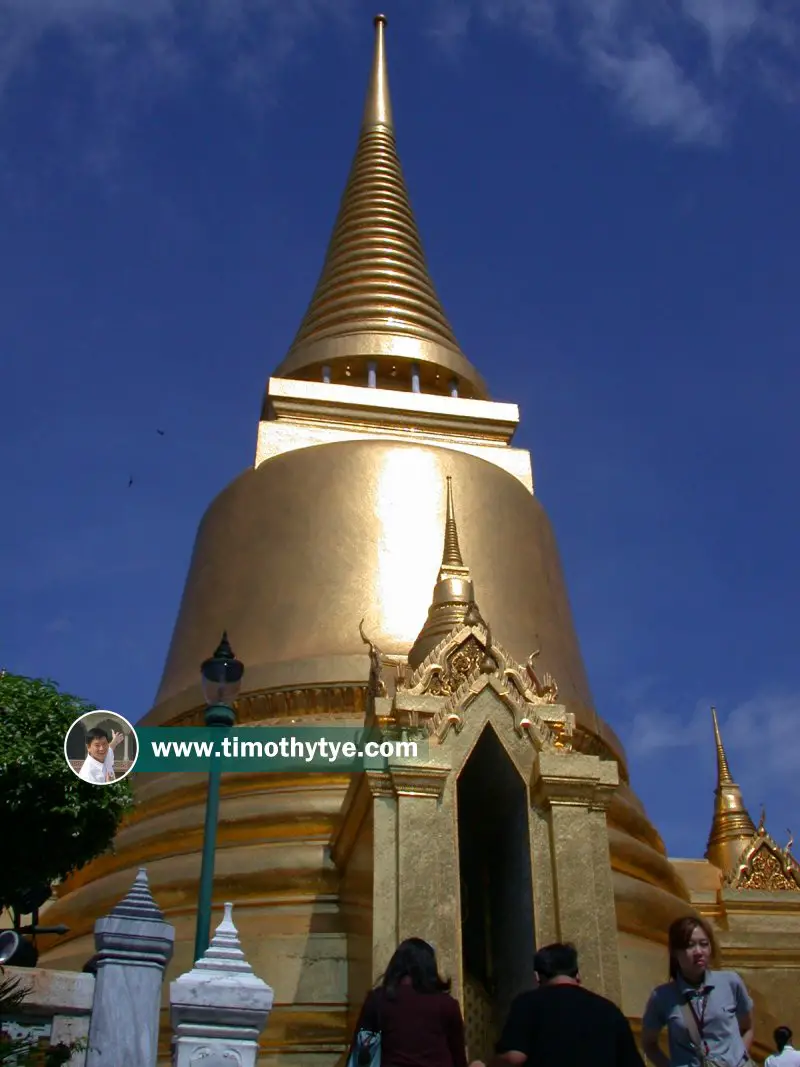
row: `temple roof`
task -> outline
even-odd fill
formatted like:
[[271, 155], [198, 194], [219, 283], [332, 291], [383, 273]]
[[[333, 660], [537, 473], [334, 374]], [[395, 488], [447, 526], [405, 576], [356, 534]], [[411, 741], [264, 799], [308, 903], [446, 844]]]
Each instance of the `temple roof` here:
[[765, 815], [763, 811], [760, 823], [752, 838], [746, 845], [735, 865], [724, 875], [723, 882], [724, 887], [739, 890], [759, 890], [769, 892], [783, 892], [788, 891], [800, 893], [800, 866], [791, 851], [793, 838], [790, 832], [788, 844], [783, 849], [765, 829]]
[[460, 396], [487, 399], [487, 390], [480, 376], [462, 352], [432, 283], [397, 153], [385, 47], [386, 17], [376, 15], [374, 56], [357, 149], [318, 283], [290, 350], [275, 375], [285, 377], [318, 377], [326, 366], [332, 380], [356, 384], [367, 361], [378, 363], [378, 374], [388, 385], [399, 364], [417, 364], [423, 391], [446, 392], [452, 380]]
[[740, 789], [733, 779], [722, 741], [716, 709], [711, 707], [717, 760], [717, 782], [714, 814], [706, 858], [722, 872], [722, 886], [733, 889], [759, 890], [771, 892], [787, 890], [800, 891], [800, 866], [791, 853], [792, 840], [783, 848], [766, 832], [764, 812], [756, 828], [745, 806]]

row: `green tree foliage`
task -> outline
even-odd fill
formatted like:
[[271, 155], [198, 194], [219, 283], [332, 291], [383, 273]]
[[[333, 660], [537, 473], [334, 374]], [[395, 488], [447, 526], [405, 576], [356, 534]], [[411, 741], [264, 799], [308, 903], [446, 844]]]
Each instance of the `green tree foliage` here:
[[0, 908], [9, 907], [20, 893], [61, 879], [110, 848], [120, 820], [133, 805], [132, 791], [128, 778], [109, 786], [99, 787], [80, 780], [67, 765], [64, 754], [65, 739], [71, 725], [83, 714], [98, 709], [78, 698], [61, 692], [52, 682], [5, 674], [0, 679]]

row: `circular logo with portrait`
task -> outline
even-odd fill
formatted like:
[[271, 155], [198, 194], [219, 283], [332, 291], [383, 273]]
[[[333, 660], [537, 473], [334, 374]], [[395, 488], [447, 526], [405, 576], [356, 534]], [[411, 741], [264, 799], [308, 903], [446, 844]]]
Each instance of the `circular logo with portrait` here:
[[64, 751], [66, 762], [75, 775], [82, 780], [95, 785], [111, 785], [124, 779], [134, 769], [139, 749], [137, 736], [133, 725], [117, 713], [106, 710], [96, 710], [83, 715], [72, 724], [65, 738]]

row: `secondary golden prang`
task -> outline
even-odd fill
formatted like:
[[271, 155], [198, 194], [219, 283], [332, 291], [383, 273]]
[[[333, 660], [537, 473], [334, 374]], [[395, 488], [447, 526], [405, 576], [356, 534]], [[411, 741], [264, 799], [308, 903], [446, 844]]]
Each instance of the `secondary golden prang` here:
[[[751, 820], [729, 771], [715, 719], [720, 780], [706, 860], [671, 860], [630, 784], [624, 746], [593, 706], [550, 523], [535, 493], [531, 456], [511, 443], [520, 418], [516, 405], [491, 400], [485, 383], [461, 348], [431, 281], [397, 152], [385, 50], [386, 18], [376, 17], [373, 64], [357, 149], [317, 287], [289, 352], [267, 384], [253, 464], [214, 499], [202, 520], [160, 687], [145, 726], [202, 724], [204, 706], [198, 668], [225, 628], [247, 669], [235, 712], [241, 724], [377, 724], [390, 734], [426, 738], [425, 758], [398, 758], [364, 774], [231, 774], [223, 777], [214, 903], [234, 900], [242, 944], [252, 967], [275, 988], [276, 1005], [262, 1040], [261, 1064], [340, 1064], [357, 1008], [400, 938], [416, 934], [434, 942], [466, 1015], [470, 1057], [486, 1056], [511, 996], [531, 980], [533, 946], [560, 938], [578, 943], [584, 982], [618, 1001], [636, 1026], [651, 987], [666, 979], [666, 929], [673, 918], [693, 910], [709, 917], [720, 934], [724, 965], [740, 969], [758, 999], [758, 1052], [765, 1053], [775, 1020], [800, 1029], [800, 875], [794, 857]], [[139, 867], [146, 866], [153, 894], [178, 934], [168, 979], [191, 968], [206, 785], [204, 774], [139, 776], [136, 810], [118, 834], [115, 849], [68, 879], [47, 911], [48, 923], [65, 922], [72, 932], [41, 955], [46, 967], [80, 969], [93, 953], [92, 924], [126, 893]], [[167, 1016], [160, 1062], [169, 1063]]]

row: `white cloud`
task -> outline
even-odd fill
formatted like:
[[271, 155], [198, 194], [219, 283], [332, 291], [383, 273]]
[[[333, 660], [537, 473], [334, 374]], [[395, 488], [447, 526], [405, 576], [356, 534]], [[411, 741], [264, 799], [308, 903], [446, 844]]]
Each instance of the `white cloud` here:
[[[607, 92], [627, 119], [685, 142], [715, 144], [725, 135], [738, 100], [755, 89], [785, 103], [798, 101], [800, 45], [800, 5], [794, 0], [436, 0], [419, 19], [443, 48], [452, 51], [487, 24], [519, 34], [561, 58], [579, 64], [588, 78]], [[221, 78], [256, 101], [268, 97], [275, 74], [314, 29], [328, 22], [352, 20], [354, 0], [0, 0], [0, 100], [17, 83], [52, 60], [51, 44], [66, 45], [66, 55], [83, 69], [91, 93], [105, 116], [120, 110], [119, 103], [153, 101], [167, 87], [186, 81], [196, 72]], [[67, 100], [55, 104], [69, 111]]]
[[[765, 691], [750, 697], [730, 709], [717, 708], [721, 733], [733, 776], [742, 788], [754, 816], [760, 799], [778, 790], [800, 796], [800, 779], [797, 770], [800, 765], [800, 693], [778, 693]], [[711, 754], [713, 745], [710, 700], [698, 701], [693, 709], [684, 713], [665, 707], [663, 702], [651, 698], [650, 703], [634, 712], [625, 735], [626, 751], [642, 766], [646, 761], [664, 756], [671, 761], [670, 751], [690, 750]], [[636, 704], [644, 695], [644, 687], [636, 695]]]
[[722, 72], [727, 57], [734, 48], [748, 37], [757, 27], [762, 15], [760, 0], [683, 0], [683, 9], [688, 19], [694, 20], [707, 38], [713, 68], [718, 75]]
[[780, 781], [799, 789], [798, 769], [800, 765], [800, 693], [788, 694], [768, 694], [754, 697], [739, 704], [730, 712], [723, 726], [726, 749], [741, 755], [742, 765], [738, 774], [740, 778], [766, 784], [772, 781]]
[[455, 55], [459, 50], [468, 33], [471, 16], [469, 8], [455, 0], [440, 0], [436, 8], [432, 10], [428, 31], [429, 36], [433, 38], [441, 49], [451, 56]]
[[[350, 22], [352, 0], [0, 0], [0, 118], [19, 111], [4, 110], [10, 101], [21, 101], [38, 79], [47, 86], [47, 107], [36, 109], [36, 141], [39, 152], [55, 153], [59, 172], [91, 172], [110, 183], [120, 174], [129, 127], [168, 97], [201, 81], [223, 90], [235, 91], [257, 113], [275, 102], [278, 77], [286, 63], [320, 27]], [[23, 183], [16, 173], [14, 141], [0, 141], [0, 175], [9, 196]]]
[[635, 121], [645, 126], [670, 131], [678, 141], [715, 143], [721, 138], [723, 119], [718, 108], [706, 100], [698, 87], [690, 81], [666, 48], [653, 42], [639, 41], [630, 45], [626, 51], [615, 51], [601, 43], [596, 43], [587, 53], [589, 69], [597, 81], [614, 92], [620, 104]]
[[659, 755], [668, 750], [691, 748], [704, 743], [711, 744], [709, 704], [697, 704], [691, 713], [684, 714], [666, 709], [651, 697], [645, 702], [637, 699], [636, 704], [646, 703], [634, 712], [624, 736], [624, 741], [627, 752], [634, 759], [644, 760]]
[[591, 81], [608, 91], [616, 106], [636, 125], [667, 133], [678, 142], [715, 145], [726, 135], [739, 98], [755, 90], [783, 102], [796, 102], [798, 94], [798, 61], [800, 57], [800, 5], [794, 0], [440, 0], [440, 9], [448, 14], [439, 27], [439, 37], [444, 37], [448, 28], [461, 40], [482, 21], [526, 35], [541, 48], [579, 65]]
[[204, 73], [218, 72], [235, 83], [264, 84], [297, 45], [302, 37], [327, 19], [346, 19], [350, 8], [346, 0], [139, 0], [0, 0], [0, 93], [9, 89], [13, 81], [41, 68], [46, 61], [46, 48], [54, 42], [66, 46], [70, 59], [80, 63], [97, 92], [153, 94], [166, 83], [179, 79], [202, 67]]

